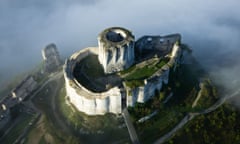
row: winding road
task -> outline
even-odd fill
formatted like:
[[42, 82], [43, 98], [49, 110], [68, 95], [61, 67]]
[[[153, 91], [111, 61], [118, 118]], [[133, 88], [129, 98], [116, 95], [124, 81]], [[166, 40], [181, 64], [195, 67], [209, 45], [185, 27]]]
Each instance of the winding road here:
[[176, 132], [181, 128], [189, 121], [193, 119], [194, 117], [202, 114], [206, 114], [211, 112], [215, 110], [219, 107], [227, 100], [233, 97], [238, 95], [240, 92], [240, 90], [237, 90], [237, 91], [233, 93], [230, 95], [226, 95], [226, 96], [221, 98], [214, 104], [210, 107], [200, 112], [190, 113], [189, 113], [182, 119], [180, 123], [176, 126], [169, 132], [164, 135], [154, 142], [154, 144], [161, 144], [163, 143], [172, 137], [175, 133]]

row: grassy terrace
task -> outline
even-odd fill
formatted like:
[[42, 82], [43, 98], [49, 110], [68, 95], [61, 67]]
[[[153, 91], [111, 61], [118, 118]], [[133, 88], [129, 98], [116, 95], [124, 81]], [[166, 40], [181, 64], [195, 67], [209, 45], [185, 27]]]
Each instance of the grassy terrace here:
[[169, 58], [162, 58], [164, 59], [157, 60], [153, 60], [151, 64], [147, 63], [144, 65], [140, 67], [135, 65], [121, 72], [120, 73], [125, 81], [126, 81], [126, 85], [132, 88], [143, 85], [144, 84], [143, 80], [149, 77], [159, 70], [163, 66], [169, 61]]

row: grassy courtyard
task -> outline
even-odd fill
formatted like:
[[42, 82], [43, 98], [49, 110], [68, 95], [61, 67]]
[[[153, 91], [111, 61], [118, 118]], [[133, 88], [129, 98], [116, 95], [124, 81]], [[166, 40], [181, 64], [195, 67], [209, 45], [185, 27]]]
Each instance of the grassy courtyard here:
[[122, 78], [126, 81], [126, 85], [132, 88], [144, 85], [144, 84], [143, 80], [151, 76], [165, 65], [169, 60], [169, 58], [162, 58], [160, 59], [154, 59], [149, 63], [145, 63], [139, 64], [142, 66], [139, 66], [135, 65], [121, 72], [120, 73]]
[[[154, 97], [144, 104], [137, 104], [132, 108], [128, 108], [131, 115], [139, 136], [141, 143], [152, 143], [158, 138], [159, 138], [168, 132], [177, 125], [188, 112], [192, 112], [199, 111], [208, 107], [214, 103], [217, 99], [217, 93], [216, 89], [213, 85], [210, 80], [206, 79], [204, 82], [203, 93], [196, 107], [192, 108], [192, 104], [196, 98], [199, 91], [200, 90], [199, 85], [199, 79], [208, 76], [203, 70], [202, 72], [201, 66], [196, 63], [191, 64], [193, 65], [182, 65], [176, 69], [174, 73], [171, 68], [170, 75], [169, 84], [164, 86], [161, 92], [156, 94]], [[136, 122], [141, 118], [150, 114], [158, 109], [158, 114], [154, 116], [150, 119], [142, 123]], [[168, 102], [164, 104], [162, 103], [169, 94], [169, 91], [173, 93], [172, 97]]]

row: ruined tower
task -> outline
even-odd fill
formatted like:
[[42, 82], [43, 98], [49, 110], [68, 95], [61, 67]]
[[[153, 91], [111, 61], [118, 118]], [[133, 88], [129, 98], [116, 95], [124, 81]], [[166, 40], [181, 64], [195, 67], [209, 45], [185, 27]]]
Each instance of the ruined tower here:
[[46, 46], [42, 51], [42, 55], [44, 62], [44, 71], [49, 73], [54, 71], [61, 65], [61, 61], [60, 58], [59, 53], [55, 44], [50, 44]]
[[129, 30], [119, 27], [113, 27], [111, 28], [105, 29], [104, 31], [99, 34], [98, 39], [99, 51], [99, 55], [98, 57], [99, 61], [102, 65], [105, 73], [112, 73], [120, 71], [130, 67], [134, 62], [135, 57], [134, 52], [134, 45], [135, 41], [134, 40], [134, 36]]

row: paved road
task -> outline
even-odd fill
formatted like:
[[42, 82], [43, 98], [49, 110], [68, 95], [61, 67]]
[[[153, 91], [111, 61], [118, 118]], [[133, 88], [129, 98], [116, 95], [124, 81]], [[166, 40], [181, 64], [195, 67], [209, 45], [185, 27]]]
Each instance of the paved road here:
[[211, 112], [215, 110], [219, 107], [227, 100], [233, 97], [238, 95], [240, 92], [240, 90], [237, 90], [237, 91], [228, 96], [226, 96], [220, 99], [214, 104], [210, 107], [205, 110], [201, 111], [202, 112], [189, 113], [182, 119], [180, 123], [169, 132], [154, 142], [154, 144], [161, 144], [163, 143], [172, 137], [175, 133], [176, 132], [185, 125], [188, 121], [192, 120], [195, 116], [197, 116], [201, 114], [206, 114]]
[[133, 144], [139, 144], [140, 143], [136, 132], [134, 127], [130, 119], [129, 113], [128, 112], [126, 108], [123, 110], [123, 116], [129, 132], [131, 140], [132, 140]]

